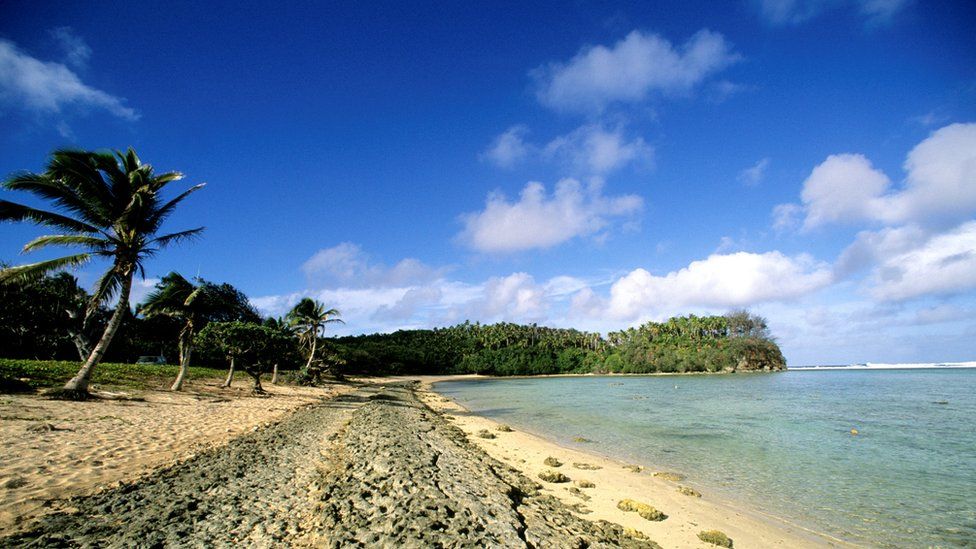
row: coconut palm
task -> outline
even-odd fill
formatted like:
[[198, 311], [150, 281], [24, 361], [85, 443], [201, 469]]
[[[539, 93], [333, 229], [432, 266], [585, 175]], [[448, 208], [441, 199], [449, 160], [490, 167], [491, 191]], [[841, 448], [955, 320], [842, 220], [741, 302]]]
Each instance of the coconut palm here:
[[96, 257], [111, 260], [111, 266], [98, 280], [88, 305], [91, 311], [116, 296], [117, 303], [101, 337], [76, 375], [66, 383], [62, 391], [63, 397], [84, 398], [88, 393], [88, 386], [95, 368], [104, 355], [129, 308], [129, 297], [134, 275], [138, 272], [144, 276], [144, 262], [165, 246], [200, 235], [203, 227], [157, 236], [157, 232], [179, 203], [204, 185], [199, 183], [166, 202], [161, 193], [168, 183], [183, 179], [179, 172], [155, 173], [151, 165], [142, 163], [132, 148], [124, 152], [93, 152], [59, 149], [52, 154], [45, 173], [20, 173], [3, 182], [5, 189], [25, 191], [51, 202], [61, 213], [36, 208], [0, 199], [0, 221], [26, 221], [58, 230], [60, 234], [40, 236], [24, 245], [25, 252], [52, 246], [80, 246], [85, 252], [0, 270], [0, 283], [31, 280], [50, 272], [87, 263]]
[[178, 338], [178, 345], [180, 369], [176, 379], [171, 387], [173, 391], [180, 391], [187, 373], [193, 348], [193, 340], [197, 323], [212, 307], [211, 299], [210, 284], [205, 282], [195, 285], [176, 272], [171, 272], [163, 278], [157, 286], [137, 308], [137, 312], [148, 318], [161, 315], [179, 319], [184, 322]]
[[[282, 317], [270, 317], [264, 320], [263, 325], [286, 338], [291, 339], [296, 335], [298, 328], [292, 324], [286, 319]], [[273, 385], [278, 383], [279, 365], [280, 361], [275, 361], [273, 366], [271, 382]]]
[[345, 323], [338, 317], [342, 315], [336, 308], [326, 309], [324, 304], [307, 297], [299, 301], [287, 315], [287, 320], [296, 327], [301, 343], [309, 349], [308, 361], [305, 366], [306, 372], [311, 366], [315, 356], [319, 334], [324, 331], [326, 325], [332, 323]]

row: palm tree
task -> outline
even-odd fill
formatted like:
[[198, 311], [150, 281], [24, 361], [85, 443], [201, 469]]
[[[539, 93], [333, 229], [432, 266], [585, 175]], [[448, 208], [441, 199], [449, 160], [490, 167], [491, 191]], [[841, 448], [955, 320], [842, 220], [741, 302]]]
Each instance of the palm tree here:
[[[296, 334], [297, 328], [284, 318], [280, 317], [269, 317], [264, 321], [263, 325], [275, 332], [287, 338], [291, 338]], [[279, 361], [275, 361], [273, 367], [271, 382], [273, 385], [278, 383], [278, 379]], [[229, 378], [227, 385], [229, 387]]]
[[300, 300], [287, 315], [288, 321], [297, 329], [300, 339], [304, 346], [309, 347], [309, 356], [305, 368], [307, 372], [313, 362], [320, 332], [324, 331], [325, 326], [330, 323], [345, 323], [338, 317], [342, 315], [336, 308], [326, 309], [324, 304], [307, 297]]
[[180, 391], [187, 373], [193, 348], [193, 340], [197, 323], [208, 310], [212, 308], [210, 292], [210, 284], [205, 282], [195, 285], [176, 272], [171, 272], [163, 278], [154, 291], [147, 296], [146, 300], [137, 307], [137, 311], [148, 318], [160, 315], [181, 319], [184, 324], [179, 334], [178, 343], [180, 369], [176, 379], [171, 387], [173, 391]]
[[46, 171], [39, 174], [27, 172], [15, 175], [2, 184], [6, 189], [25, 191], [52, 202], [62, 213], [43, 210], [0, 199], [0, 221], [26, 221], [58, 230], [61, 234], [40, 236], [24, 245], [25, 253], [50, 246], [81, 246], [85, 252], [0, 270], [0, 283], [31, 280], [50, 272], [87, 263], [96, 257], [111, 260], [111, 266], [98, 281], [88, 305], [92, 311], [113, 297], [119, 299], [101, 337], [76, 375], [64, 385], [61, 395], [68, 398], [85, 398], [94, 369], [104, 355], [129, 308], [129, 298], [133, 277], [138, 270], [144, 277], [144, 261], [168, 245], [198, 236], [203, 227], [156, 236], [162, 224], [185, 198], [205, 185], [200, 183], [164, 203], [161, 190], [170, 183], [182, 179], [183, 175], [177, 172], [156, 174], [151, 165], [142, 163], [132, 148], [124, 152], [93, 152], [70, 150], [57, 150], [52, 154]]

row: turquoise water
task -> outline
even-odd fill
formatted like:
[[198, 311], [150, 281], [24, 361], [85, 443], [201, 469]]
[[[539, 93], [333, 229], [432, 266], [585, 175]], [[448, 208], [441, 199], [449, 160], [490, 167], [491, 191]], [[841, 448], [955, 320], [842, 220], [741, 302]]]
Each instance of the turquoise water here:
[[[934, 370], [791, 371], [782, 373], [705, 376], [593, 377], [510, 379], [439, 383], [436, 390], [453, 398], [473, 412], [571, 446], [660, 469], [686, 473], [689, 484], [824, 533], [865, 545], [885, 547], [976, 547], [976, 369]], [[592, 439], [593, 443], [573, 443], [576, 436]]]

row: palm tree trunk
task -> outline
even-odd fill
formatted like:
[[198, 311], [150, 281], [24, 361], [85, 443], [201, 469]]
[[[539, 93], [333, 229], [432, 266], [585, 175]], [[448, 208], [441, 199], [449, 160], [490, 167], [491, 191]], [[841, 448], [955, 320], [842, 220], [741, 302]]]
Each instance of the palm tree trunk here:
[[192, 352], [192, 345], [187, 342], [185, 350], [182, 354], [183, 355], [183, 359], [181, 363], [179, 372], [177, 377], [170, 389], [172, 391], [180, 391], [182, 387], [187, 374]]
[[95, 367], [100, 362], [119, 327], [125, 314], [129, 309], [129, 297], [132, 284], [133, 273], [131, 271], [124, 276], [119, 295], [119, 300], [114, 312], [101, 338], [92, 351], [87, 360], [75, 376], [64, 385], [61, 391], [75, 393], [87, 393], [89, 384]]
[[180, 369], [176, 379], [170, 389], [172, 391], [180, 391], [187, 374], [192, 352], [193, 323], [188, 322], [181, 334], [181, 340], [179, 346], [181, 360], [180, 363]]
[[230, 364], [227, 376], [225, 381], [223, 387], [227, 388], [232, 386], [231, 385], [234, 375], [235, 365], [233, 356], [230, 360]]
[[309, 358], [305, 367], [305, 371], [307, 372], [311, 366], [313, 361], [317, 344], [317, 332], [313, 336], [310, 352]]
[[276, 362], [273, 367], [273, 372], [271, 380], [271, 384], [273, 384], [273, 385], [277, 384], [278, 378], [278, 363]]

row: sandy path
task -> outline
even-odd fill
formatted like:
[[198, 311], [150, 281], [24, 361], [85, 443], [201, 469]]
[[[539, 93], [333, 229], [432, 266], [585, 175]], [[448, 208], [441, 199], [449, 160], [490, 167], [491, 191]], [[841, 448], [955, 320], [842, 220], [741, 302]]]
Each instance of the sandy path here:
[[[654, 476], [655, 471], [642, 468], [637, 472], [627, 468], [627, 464], [586, 452], [584, 442], [577, 448], [566, 448], [530, 433], [498, 431], [499, 423], [470, 413], [455, 402], [436, 393], [431, 383], [448, 378], [440, 377], [424, 377], [419, 396], [428, 406], [447, 415], [487, 453], [533, 479], [545, 470], [555, 470], [569, 477], [574, 482], [559, 484], [542, 482], [546, 491], [569, 504], [581, 504], [587, 518], [607, 520], [642, 532], [667, 548], [715, 548], [698, 540], [699, 531], [716, 529], [726, 533], [734, 542], [735, 547], [762, 547], [805, 548], [838, 546], [851, 547], [847, 543], [807, 530], [779, 519], [713, 497], [705, 490], [692, 485], [702, 496], [686, 495], [678, 491], [679, 486], [688, 486], [687, 480], [671, 480]], [[635, 513], [622, 511], [616, 507], [620, 500], [628, 498], [651, 505], [669, 517], [661, 522], [645, 520]], [[543, 461], [552, 456], [564, 465], [557, 467], [547, 466]], [[596, 486], [590, 488], [578, 488], [575, 481], [588, 481]], [[494, 438], [480, 438], [475, 434], [486, 429]], [[580, 469], [574, 464], [595, 467], [595, 469]]]
[[247, 396], [250, 388], [247, 384], [223, 390], [217, 380], [194, 380], [186, 392], [150, 391], [110, 394], [115, 398], [86, 402], [51, 401], [34, 396], [0, 395], [0, 447], [4, 451], [0, 463], [0, 531], [10, 533], [26, 528], [39, 516], [56, 511], [66, 498], [83, 495], [111, 487], [124, 480], [129, 481], [213, 447], [221, 446], [233, 438], [278, 420], [298, 409], [349, 389], [341, 385], [325, 389], [269, 385], [270, 399]]

